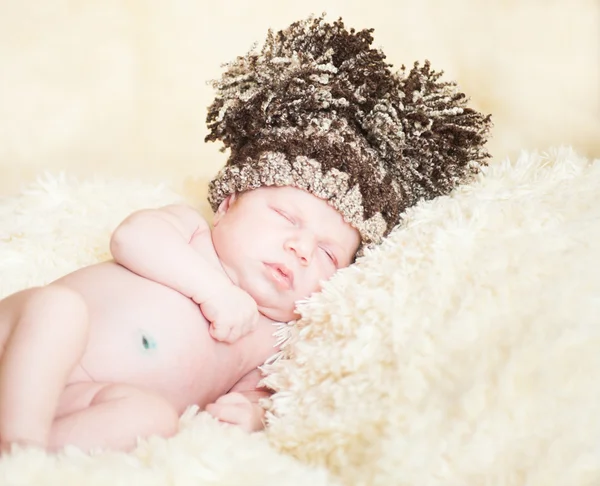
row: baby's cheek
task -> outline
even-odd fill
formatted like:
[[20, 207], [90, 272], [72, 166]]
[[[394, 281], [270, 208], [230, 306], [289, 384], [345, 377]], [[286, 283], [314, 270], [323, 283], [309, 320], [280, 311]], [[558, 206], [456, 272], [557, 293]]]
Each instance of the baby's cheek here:
[[310, 273], [306, 276], [304, 288], [297, 297], [299, 299], [307, 298], [313, 293], [321, 291], [323, 284], [330, 279], [334, 272], [333, 270], [328, 269], [324, 266], [320, 266], [312, 269]]
[[322, 286], [324, 282], [325, 282], [331, 279], [336, 272], [337, 270], [333, 264], [324, 268], [324, 269], [321, 273], [319, 280], [319, 285]]
[[330, 278], [326, 275], [322, 275], [313, 281], [307, 293], [306, 297], [307, 297], [311, 294], [316, 292], [320, 292], [322, 290], [323, 284]]

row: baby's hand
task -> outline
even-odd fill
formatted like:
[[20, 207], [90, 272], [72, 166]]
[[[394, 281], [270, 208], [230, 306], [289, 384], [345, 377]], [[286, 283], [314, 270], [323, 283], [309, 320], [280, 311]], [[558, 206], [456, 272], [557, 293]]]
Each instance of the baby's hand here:
[[240, 288], [232, 284], [222, 291], [217, 291], [214, 296], [200, 304], [200, 308], [204, 316], [210, 323], [210, 327], [209, 331], [212, 337], [217, 340], [232, 343], [256, 329], [259, 319], [259, 315], [256, 302], [249, 294]]
[[253, 403], [241, 393], [232, 392], [222, 396], [214, 403], [206, 406], [205, 411], [220, 421], [238, 426], [247, 432], [253, 432], [262, 430], [264, 426], [262, 420], [263, 415], [262, 408], [257, 404]]

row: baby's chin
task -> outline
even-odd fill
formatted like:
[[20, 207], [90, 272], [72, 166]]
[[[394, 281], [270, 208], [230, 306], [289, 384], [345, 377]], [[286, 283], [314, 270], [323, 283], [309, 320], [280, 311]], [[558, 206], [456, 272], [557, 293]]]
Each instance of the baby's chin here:
[[282, 322], [286, 323], [295, 320], [299, 319], [300, 316], [292, 310], [286, 309], [281, 309], [263, 306], [258, 302], [258, 309], [260, 313], [269, 319], [276, 322]]
[[239, 287], [247, 292], [253, 298], [257, 305], [258, 311], [264, 316], [273, 321], [280, 322], [287, 322], [299, 319], [299, 315], [295, 311], [296, 306], [295, 301], [289, 302], [285, 302], [285, 298], [273, 292], [269, 286], [253, 285], [245, 285], [243, 281]]

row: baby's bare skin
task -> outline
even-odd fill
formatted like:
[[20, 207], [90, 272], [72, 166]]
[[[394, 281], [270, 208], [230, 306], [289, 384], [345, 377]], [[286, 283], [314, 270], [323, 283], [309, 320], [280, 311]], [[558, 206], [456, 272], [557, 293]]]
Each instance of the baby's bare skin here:
[[[48, 448], [55, 449], [72, 442], [85, 449], [101, 446], [128, 448], [134, 445], [136, 436], [158, 433], [168, 436], [175, 432], [173, 419], [194, 403], [202, 409], [224, 396], [238, 384], [244, 392], [253, 389], [260, 378], [257, 367], [276, 351], [274, 334], [276, 323], [262, 314], [256, 329], [232, 343], [215, 340], [209, 331], [209, 325], [196, 302], [176, 290], [136, 274], [114, 261], [110, 261], [80, 269], [53, 282], [46, 287], [22, 291], [0, 302], [0, 360], [13, 329], [19, 321], [10, 313], [26, 305], [33, 294], [53, 290], [70, 290], [85, 302], [87, 335], [83, 354], [65, 381], [54, 412], [54, 423], [59, 425], [64, 417], [79, 424], [80, 433], [70, 433], [71, 425], [53, 427], [46, 441]], [[116, 435], [92, 428], [77, 416], [103, 401], [115, 401], [110, 390], [115, 388], [115, 384], [128, 386], [115, 391], [127, 396], [138, 389], [154, 398], [164, 399], [176, 414], [172, 414], [161, 404], [157, 407], [146, 395], [140, 396], [136, 403], [117, 410], [121, 424], [114, 429]], [[219, 274], [227, 278], [212, 247], [209, 231], [192, 237], [190, 246], [214, 264]], [[135, 419], [147, 412], [148, 423], [140, 423]], [[48, 325], [57, 325], [49, 316]], [[61, 345], [48, 340], [48, 346]], [[101, 395], [105, 390], [109, 391], [109, 397]], [[259, 397], [267, 394], [264, 390], [259, 392]], [[30, 442], [40, 446], [37, 439]], [[99, 429], [103, 420], [98, 420]]]
[[[111, 261], [79, 270], [60, 279], [56, 282], [80, 293], [87, 304], [90, 329], [85, 353], [66, 384], [84, 382], [124, 383], [148, 389], [166, 398], [181, 414], [189, 404], [197, 404], [202, 408], [230, 390], [240, 378], [259, 366], [276, 351], [273, 322], [263, 317], [256, 331], [231, 344], [217, 341], [210, 335], [207, 322], [196, 303], [173, 289], [139, 276]], [[67, 395], [61, 399], [57, 414], [69, 413], [76, 406], [79, 397]]]
[[86, 450], [98, 448], [131, 449], [138, 438], [153, 435], [171, 436], [177, 431], [178, 414], [194, 403], [222, 422], [238, 425], [249, 431], [262, 429], [263, 412], [258, 400], [270, 393], [258, 385], [261, 377], [258, 367], [276, 351], [275, 324], [295, 319], [295, 303], [320, 288], [321, 283], [352, 261], [360, 240], [358, 233], [326, 202], [297, 188], [261, 188], [239, 195], [232, 195], [222, 202], [213, 220], [213, 230], [196, 211], [183, 205], [140, 211], [128, 217], [113, 233], [110, 248], [115, 260], [80, 269], [46, 286], [25, 290], [0, 300], [0, 451], [17, 442], [56, 450], [70, 443]]

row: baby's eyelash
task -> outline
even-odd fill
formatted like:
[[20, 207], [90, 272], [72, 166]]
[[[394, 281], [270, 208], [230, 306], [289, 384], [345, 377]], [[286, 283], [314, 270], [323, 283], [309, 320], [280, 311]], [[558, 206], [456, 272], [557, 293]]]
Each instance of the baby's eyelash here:
[[337, 260], [334, 253], [329, 250], [325, 249], [327, 248], [322, 248], [322, 249], [326, 254], [331, 261], [337, 266]]
[[275, 211], [281, 216], [288, 220], [289, 222], [294, 223], [295, 223], [294, 219], [284, 211], [280, 210], [281, 209], [274, 208], [274, 212]]

